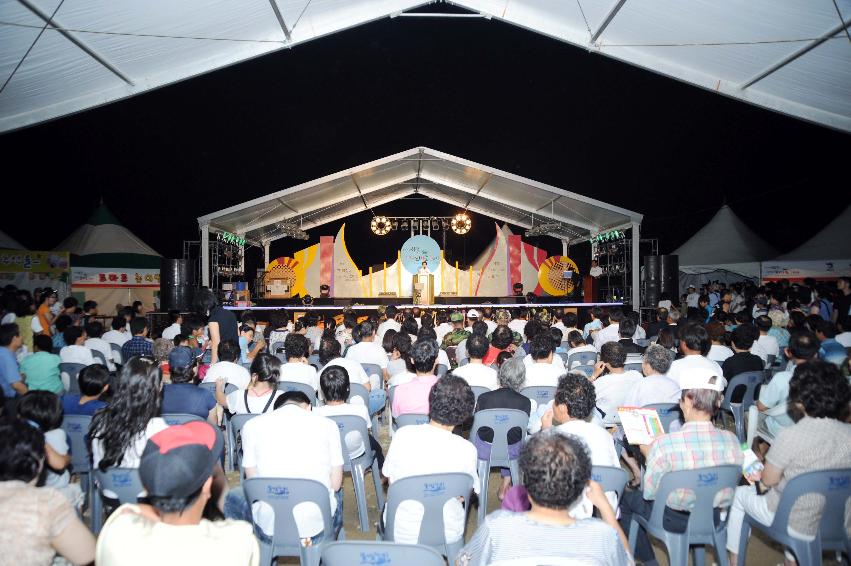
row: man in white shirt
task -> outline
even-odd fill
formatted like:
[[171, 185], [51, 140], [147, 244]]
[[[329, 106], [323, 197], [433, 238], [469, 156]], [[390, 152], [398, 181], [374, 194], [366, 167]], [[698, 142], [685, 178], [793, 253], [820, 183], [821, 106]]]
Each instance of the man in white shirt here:
[[385, 320], [380, 323], [376, 332], [376, 338], [379, 343], [382, 343], [385, 332], [389, 329], [395, 329], [398, 333], [401, 329], [401, 324], [394, 319], [398, 313], [397, 306], [391, 305], [384, 311]]
[[623, 406], [625, 398], [629, 392], [643, 377], [640, 372], [633, 370], [626, 371], [624, 367], [626, 359], [626, 352], [622, 344], [615, 342], [608, 342], [601, 348], [600, 357], [589, 380], [594, 384], [597, 407], [604, 414], [603, 421], [607, 424], [619, 422], [617, 411], [618, 407]]
[[648, 347], [644, 354], [642, 368], [645, 377], [635, 383], [628, 392], [624, 400], [624, 406], [637, 407], [660, 403], [678, 403], [681, 397], [681, 391], [679, 385], [665, 375], [669, 370], [674, 357], [673, 353], [660, 345], [655, 344]]
[[[358, 325], [355, 335], [360, 335], [360, 341], [350, 346], [346, 352], [345, 358], [361, 364], [370, 364], [379, 366], [382, 370], [386, 370], [388, 362], [387, 354], [381, 345], [375, 342], [375, 332], [372, 323], [365, 321]], [[373, 389], [380, 386], [380, 380], [375, 380], [372, 384]]]
[[[334, 540], [342, 524], [343, 514], [342, 504], [343, 454], [337, 425], [331, 420], [312, 412], [309, 400], [303, 392], [290, 391], [281, 395], [276, 405], [280, 407], [249, 420], [242, 429], [243, 463], [246, 478], [261, 477], [299, 478], [318, 481], [327, 487], [335, 534], [324, 533], [324, 539]], [[259, 502], [252, 506], [247, 503], [243, 489], [237, 486], [227, 494], [223, 511], [226, 517], [251, 521], [252, 516], [266, 538], [274, 534], [274, 513], [269, 505]], [[313, 538], [324, 529], [321, 515], [315, 505], [294, 509], [294, 517], [301, 538]]]
[[700, 295], [697, 292], [695, 286], [691, 285], [687, 289], [687, 295], [686, 300], [688, 308], [692, 308], [697, 309]]
[[576, 314], [572, 312], [565, 312], [558, 310], [554, 313], [558, 321], [551, 326], [554, 328], [558, 328], [562, 333], [562, 338], [561, 342], [567, 342], [569, 334], [572, 331], [577, 330], [578, 319]]
[[121, 315], [114, 317], [111, 323], [111, 329], [103, 334], [102, 337], [105, 341], [111, 344], [115, 344], [120, 347], [132, 338], [126, 327], [127, 325], [125, 318]]
[[523, 387], [536, 386], [556, 386], [559, 378], [564, 372], [563, 364], [561, 368], [553, 365], [555, 349], [554, 343], [550, 334], [546, 332], [543, 332], [535, 335], [530, 344], [530, 355], [533, 359], [533, 363], [526, 367], [526, 379]]
[[598, 278], [602, 275], [603, 272], [601, 267], [600, 267], [597, 259], [591, 259], [591, 266], [589, 270], [589, 274], [591, 277]]
[[91, 350], [100, 352], [104, 357], [107, 363], [107, 367], [109, 371], [115, 371], [115, 366], [113, 360], [113, 355], [110, 344], [101, 337], [103, 333], [103, 324], [95, 320], [92, 320], [85, 325], [85, 332], [88, 338], [84, 341], [84, 346]]
[[[474, 324], [481, 319], [480, 313], [474, 309], [469, 309], [466, 314], [468, 326], [464, 329], [472, 333]], [[486, 324], [487, 330], [485, 335], [489, 334], [497, 326], [495, 322], [491, 321], [489, 325], [487, 321], [482, 321]]]
[[710, 370], [724, 382], [720, 385], [722, 390], [726, 387], [726, 381], [723, 377], [723, 370], [719, 364], [707, 358], [705, 354], [709, 352], [711, 343], [707, 332], [702, 324], [687, 324], [681, 329], [679, 346], [684, 357], [673, 362], [668, 372], [668, 377], [679, 385], [683, 374], [694, 368], [704, 368]]
[[711, 347], [706, 357], [720, 365], [728, 358], [733, 356], [734, 352], [722, 342], [725, 338], [726, 330], [724, 326], [721, 322], [714, 321], [705, 326], [711, 341]]
[[225, 379], [227, 383], [233, 384], [239, 389], [246, 389], [250, 385], [251, 379], [250, 371], [237, 362], [240, 356], [240, 349], [238, 343], [232, 340], [227, 340], [219, 342], [218, 349], [218, 361], [210, 366], [203, 379], [203, 383], [214, 383], [221, 377]]
[[617, 342], [620, 340], [619, 327], [620, 323], [624, 318], [623, 311], [618, 307], [613, 307], [609, 313], [609, 325], [598, 332], [594, 338], [594, 342], [593, 344], [598, 351], [601, 351], [602, 346], [609, 342]]
[[286, 381], [303, 383], [312, 387], [315, 391], [319, 391], [319, 381], [316, 369], [307, 362], [309, 347], [307, 340], [304, 336], [296, 333], [290, 333], [285, 340], [285, 355], [287, 359], [287, 363], [281, 366], [280, 376], [279, 381]]
[[172, 340], [181, 333], [181, 326], [183, 323], [183, 316], [179, 310], [169, 310], [170, 325], [162, 331], [161, 338], [168, 340]]
[[90, 349], [83, 345], [87, 338], [85, 331], [81, 328], [77, 326], [70, 326], [63, 331], [63, 336], [67, 345], [60, 350], [60, 358], [62, 363], [71, 363], [89, 365], [96, 363]]
[[525, 339], [525, 328], [528, 321], [528, 309], [522, 308], [512, 309], [512, 320], [508, 323], [508, 327], [515, 332], [516, 332]]
[[759, 331], [759, 336], [756, 342], [766, 353], [766, 363], [768, 356], [773, 356], [776, 360], [780, 353], [778, 341], [774, 336], [770, 336], [768, 333], [772, 326], [772, 320], [767, 316], [764, 315], [756, 318], [755, 325]]
[[484, 307], [480, 313], [474, 309], [470, 309], [467, 313], [468, 319], [477, 318], [481, 319], [487, 326], [487, 335], [491, 335], [498, 325], [495, 321], [492, 307]]
[[453, 325], [449, 321], [449, 316], [446, 310], [439, 310], [436, 314], [438, 325], [434, 328], [438, 344], [442, 344], [444, 337], [453, 330]]
[[476, 386], [485, 387], [493, 391], [499, 387], [498, 380], [497, 371], [487, 366], [483, 365], [482, 360], [487, 353], [490, 343], [485, 336], [474, 334], [467, 341], [467, 351], [469, 355], [469, 363], [459, 367], [453, 371], [453, 375], [463, 378], [471, 387]]
[[[371, 383], [371, 377], [367, 375], [361, 364], [355, 361], [341, 357], [341, 350], [339, 341], [325, 339], [321, 341], [319, 351], [320, 361], [323, 365], [322, 369], [332, 366], [338, 366], [346, 369], [350, 379], [350, 383], [357, 383], [363, 385], [370, 393], [370, 404], [369, 408], [370, 414], [373, 414], [384, 406], [383, 400], [385, 395], [383, 387], [373, 389]], [[355, 404], [360, 403], [361, 399], [359, 397], [352, 399]]]
[[[429, 396], [429, 424], [404, 426], [396, 431], [390, 446], [382, 472], [391, 482], [390, 490], [394, 482], [412, 476], [441, 473], [467, 473], [471, 478], [474, 493], [479, 493], [480, 485], [477, 469], [478, 456], [475, 446], [460, 436], [452, 434], [453, 429], [471, 418], [475, 403], [473, 392], [464, 380], [452, 374], [439, 379], [432, 387]], [[406, 501], [399, 505], [395, 518], [394, 541], [404, 544], [413, 544], [417, 542], [422, 516], [422, 509], [416, 502]], [[452, 498], [444, 507], [444, 523], [446, 542], [454, 542], [462, 538], [466, 516], [462, 503]]]

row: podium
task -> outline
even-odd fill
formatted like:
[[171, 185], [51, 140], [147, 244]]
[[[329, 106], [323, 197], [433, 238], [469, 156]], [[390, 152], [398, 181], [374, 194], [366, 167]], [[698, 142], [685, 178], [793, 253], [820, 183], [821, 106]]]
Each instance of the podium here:
[[414, 275], [412, 281], [413, 294], [412, 299], [412, 304], [426, 305], [433, 304], [434, 294], [434, 276], [430, 274], [428, 275]]
[[599, 293], [599, 278], [596, 278], [589, 275], [584, 276], [583, 287], [584, 293], [583, 300], [586, 302], [597, 302]]

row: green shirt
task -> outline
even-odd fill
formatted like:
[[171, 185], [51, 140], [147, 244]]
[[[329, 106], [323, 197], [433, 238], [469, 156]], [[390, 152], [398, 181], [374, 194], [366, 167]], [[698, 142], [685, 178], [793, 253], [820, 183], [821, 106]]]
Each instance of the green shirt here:
[[59, 395], [64, 394], [64, 387], [60, 377], [60, 356], [46, 352], [37, 352], [24, 358], [20, 364], [20, 373], [25, 375], [25, 383], [29, 390], [43, 390], [50, 391]]
[[456, 329], [451, 332], [445, 335], [441, 347], [445, 348], [453, 346], [456, 346], [469, 337], [472, 334], [468, 331], [463, 329]]

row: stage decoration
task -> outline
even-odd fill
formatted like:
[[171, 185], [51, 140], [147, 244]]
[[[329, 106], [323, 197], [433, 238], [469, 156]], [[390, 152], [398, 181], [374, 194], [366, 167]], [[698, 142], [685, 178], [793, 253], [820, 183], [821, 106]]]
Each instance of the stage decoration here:
[[540, 267], [538, 274], [538, 280], [541, 287], [546, 293], [552, 296], [563, 296], [571, 294], [575, 288], [573, 276], [579, 272], [575, 262], [568, 257], [564, 256], [553, 256], [546, 259]]
[[377, 216], [372, 219], [370, 226], [373, 233], [380, 236], [386, 235], [391, 230], [392, 226], [391, 222], [387, 217], [383, 216]]
[[510, 257], [506, 236], [496, 223], [494, 223], [496, 237], [488, 258], [482, 266], [475, 289], [474, 296], [510, 296], [509, 265]]
[[469, 232], [471, 228], [471, 220], [468, 214], [464, 213], [459, 213], [454, 216], [451, 222], [451, 227], [452, 231], [459, 235], [463, 235]]
[[299, 278], [296, 271], [301, 263], [295, 259], [287, 257], [280, 257], [270, 263], [264, 276], [264, 289], [266, 298], [288, 298], [297, 295], [297, 282]]
[[416, 274], [421, 267], [423, 261], [427, 261], [429, 270], [433, 275], [439, 269], [440, 249], [438, 242], [429, 236], [422, 235], [418, 235], [406, 240], [401, 249], [401, 259], [403, 267], [411, 274]]
[[332, 295], [336, 297], [362, 297], [367, 295], [363, 280], [362, 273], [352, 259], [347, 249], [345, 241], [345, 224], [343, 224], [340, 229], [335, 240], [333, 250], [333, 276]]

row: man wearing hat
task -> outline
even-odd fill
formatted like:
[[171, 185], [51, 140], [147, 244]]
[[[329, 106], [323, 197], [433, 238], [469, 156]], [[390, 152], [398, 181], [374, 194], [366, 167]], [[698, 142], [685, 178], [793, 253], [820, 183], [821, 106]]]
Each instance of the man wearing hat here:
[[[512, 341], [515, 346], [521, 346], [523, 342], [523, 336], [515, 330], [510, 328], [509, 323], [512, 322], [511, 312], [506, 309], [498, 309], [495, 314], [495, 320], [498, 326], [506, 326], [511, 330], [513, 338]], [[493, 331], [488, 335], [488, 339], [492, 340]]]
[[[680, 378], [681, 399], [680, 408], [685, 421], [680, 430], [657, 437], [652, 444], [638, 446], [646, 459], [643, 493], [636, 491], [626, 491], [621, 503], [621, 527], [629, 528], [633, 513], [649, 519], [652, 512], [655, 498], [663, 475], [668, 472], [698, 469], [730, 464], [742, 466], [743, 454], [736, 436], [731, 432], [716, 428], [712, 420], [723, 399], [724, 377], [708, 369], [695, 367], [688, 370]], [[692, 494], [683, 490], [674, 492], [668, 500], [664, 518], [667, 530], [683, 533], [687, 525], [689, 509], [694, 499]], [[636, 560], [648, 564], [656, 564], [655, 556], [645, 531], [639, 529], [635, 555]], [[731, 503], [733, 493], [722, 493], [722, 504], [727, 507]]]
[[223, 449], [222, 436], [210, 425], [203, 422], [191, 422], [166, 428], [149, 439], [140, 460], [139, 476], [147, 495], [145, 504], [123, 504], [108, 519], [99, 536], [96, 549], [96, 564], [108, 566], [211, 564], [258, 565], [260, 556], [258, 544], [250, 524], [239, 520], [211, 521], [202, 517], [204, 508], [211, 495], [213, 469]]
[[450, 314], [450, 320], [453, 330], [445, 335], [441, 344], [441, 348], [456, 346], [471, 335], [470, 331], [464, 329], [464, 314], [461, 312], [455, 311]]
[[186, 346], [179, 346], [172, 349], [168, 354], [169, 372], [171, 382], [163, 385], [162, 414], [193, 414], [212, 423], [217, 423], [215, 396], [208, 390], [198, 387], [193, 382], [197, 372], [196, 359], [191, 349]]
[[[475, 309], [469, 309], [466, 314], [468, 325], [465, 329], [471, 333], [472, 333], [472, 328], [474, 323], [481, 319], [480, 313]], [[495, 328], [497, 324], [493, 323], [493, 328]], [[489, 326], [489, 332], [492, 330]]]

